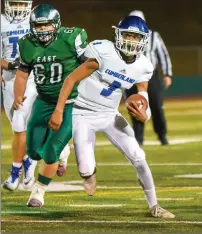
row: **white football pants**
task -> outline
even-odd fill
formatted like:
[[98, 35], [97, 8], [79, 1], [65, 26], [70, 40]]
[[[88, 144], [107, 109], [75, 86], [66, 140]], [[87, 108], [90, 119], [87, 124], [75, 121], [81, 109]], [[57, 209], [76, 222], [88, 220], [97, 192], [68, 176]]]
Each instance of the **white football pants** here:
[[33, 79], [28, 79], [27, 86], [25, 94], [26, 99], [24, 100], [23, 105], [20, 109], [16, 110], [16, 111], [12, 109], [12, 107], [14, 100], [14, 79], [7, 81], [5, 81], [5, 86], [2, 86], [4, 108], [7, 116], [11, 124], [12, 130], [15, 132], [22, 132], [26, 131], [27, 127], [27, 123], [30, 116], [33, 103], [34, 102], [37, 95], [35, 84]]
[[145, 154], [143, 150], [139, 146], [135, 138], [133, 129], [131, 127], [124, 117], [119, 113], [115, 113], [112, 115], [83, 115], [73, 114], [73, 139], [78, 169], [81, 176], [88, 176], [93, 174], [96, 165], [94, 153], [95, 141], [95, 136], [96, 132], [103, 132], [112, 144], [119, 149], [132, 164], [135, 168], [136, 163], [140, 161], [145, 159]]

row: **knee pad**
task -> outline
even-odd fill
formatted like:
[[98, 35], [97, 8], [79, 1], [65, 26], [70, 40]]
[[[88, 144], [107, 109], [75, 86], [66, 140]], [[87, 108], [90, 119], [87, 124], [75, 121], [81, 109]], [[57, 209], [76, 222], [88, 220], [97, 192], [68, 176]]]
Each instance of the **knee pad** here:
[[23, 132], [27, 130], [27, 120], [24, 114], [24, 113], [19, 110], [15, 111], [13, 113], [12, 122], [11, 120], [12, 130], [15, 132]]
[[90, 171], [86, 173], [82, 173], [79, 171], [81, 177], [83, 178], [87, 178], [92, 175], [96, 173], [97, 169], [96, 171], [96, 167], [94, 167], [93, 170]]

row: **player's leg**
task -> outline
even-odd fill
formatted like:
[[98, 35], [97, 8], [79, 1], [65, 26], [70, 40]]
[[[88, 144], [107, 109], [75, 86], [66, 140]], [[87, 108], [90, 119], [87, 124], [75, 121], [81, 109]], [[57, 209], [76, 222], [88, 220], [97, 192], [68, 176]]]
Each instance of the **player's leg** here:
[[155, 76], [149, 83], [148, 91], [150, 107], [152, 115], [152, 122], [155, 133], [158, 135], [158, 138], [163, 146], [168, 144], [168, 141], [166, 137], [167, 131], [166, 121], [163, 108], [163, 97], [161, 84], [156, 73], [155, 72]]
[[84, 189], [88, 195], [92, 195], [95, 193], [96, 189], [96, 165], [94, 153], [95, 141], [95, 132], [91, 126], [90, 125], [89, 121], [91, 122], [92, 120], [88, 120], [87, 116], [73, 115], [73, 139], [75, 151], [78, 170], [82, 178], [84, 178]]
[[136, 170], [137, 175], [139, 179], [141, 185], [143, 189], [150, 209], [153, 216], [157, 217], [172, 218], [174, 217], [174, 215], [158, 206], [155, 188], [152, 175], [149, 167], [145, 159], [145, 154], [143, 150], [139, 146], [134, 136], [134, 132], [126, 120], [119, 114], [118, 114], [108, 128], [106, 129], [105, 134], [108, 138], [126, 157], [129, 160]]
[[57, 175], [61, 177], [62, 176], [64, 175], [67, 169], [67, 164], [69, 156], [71, 152], [70, 144], [67, 144], [63, 150], [60, 155], [58, 168], [57, 171]]
[[23, 106], [17, 111], [12, 110], [13, 99], [14, 101], [13, 90], [14, 80], [9, 80], [11, 81], [7, 81], [5, 87], [3, 91], [4, 99], [4, 104], [7, 116], [10, 121], [12, 128], [13, 132], [12, 147], [13, 162], [10, 176], [4, 183], [3, 187], [10, 190], [14, 190], [18, 187], [22, 170], [22, 164], [24, 167], [24, 177], [23, 184], [26, 189], [32, 186], [34, 182], [34, 170], [37, 163], [28, 158], [26, 154], [26, 133], [27, 121], [30, 115], [32, 105], [34, 100], [35, 100], [36, 94], [35, 86], [32, 85], [29, 89], [29, 91], [27, 94], [27, 98], [23, 104]]
[[63, 150], [72, 136], [72, 104], [66, 105], [65, 110], [64, 108], [63, 122], [59, 130], [55, 132], [48, 128], [48, 122], [54, 110], [55, 105], [45, 104], [43, 109], [47, 116], [43, 119], [46, 119], [46, 126], [47, 128], [46, 139], [41, 147], [36, 150], [38, 155], [40, 155], [43, 160], [39, 167], [38, 180], [34, 185], [30, 196], [27, 205], [31, 207], [40, 207], [44, 205], [44, 196], [49, 184], [56, 173], [58, 168], [58, 163], [60, 155]]
[[[18, 132], [16, 133], [20, 134], [21, 133], [21, 129], [26, 131], [23, 132], [23, 133], [25, 141], [24, 140], [22, 148], [26, 148], [26, 137], [27, 125], [32, 109], [32, 107], [37, 95], [35, 84], [33, 79], [28, 79], [27, 86], [25, 93], [25, 98], [26, 96], [25, 102], [24, 100], [23, 105], [19, 110], [15, 111], [15, 113], [13, 118], [13, 130], [14, 128], [15, 123], [20, 123], [21, 126], [17, 126], [15, 127]], [[33, 184], [35, 179], [34, 174], [35, 169], [37, 164], [37, 161], [33, 160], [25, 154], [22, 161], [24, 170], [23, 181], [23, 187], [27, 189], [31, 187]], [[21, 140], [19, 136], [16, 136], [16, 141], [13, 142], [15, 149], [20, 148], [19, 144], [18, 144]]]

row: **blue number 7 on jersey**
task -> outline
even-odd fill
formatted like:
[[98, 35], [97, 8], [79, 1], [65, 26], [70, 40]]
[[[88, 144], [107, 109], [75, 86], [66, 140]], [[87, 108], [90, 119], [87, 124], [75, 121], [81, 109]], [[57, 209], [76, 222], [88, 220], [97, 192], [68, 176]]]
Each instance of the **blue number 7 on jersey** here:
[[109, 88], [107, 89], [104, 88], [101, 92], [100, 95], [107, 97], [111, 95], [112, 93], [112, 92], [121, 87], [121, 83], [117, 81], [113, 81], [109, 86]]
[[17, 53], [17, 45], [19, 38], [20, 37], [10, 37], [9, 39], [9, 43], [12, 44], [13, 44], [13, 49], [11, 54], [11, 58], [15, 58], [15, 57]]

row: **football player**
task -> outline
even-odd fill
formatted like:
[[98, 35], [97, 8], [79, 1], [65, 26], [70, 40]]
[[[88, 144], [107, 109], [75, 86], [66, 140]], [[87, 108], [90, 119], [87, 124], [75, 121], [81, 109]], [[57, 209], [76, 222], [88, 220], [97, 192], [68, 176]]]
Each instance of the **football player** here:
[[25, 100], [22, 107], [17, 111], [13, 111], [12, 106], [14, 99], [13, 87], [17, 69], [19, 65], [19, 61], [18, 40], [30, 31], [29, 21], [29, 17], [32, 6], [32, 0], [5, 0], [5, 14], [1, 14], [1, 38], [2, 42], [1, 51], [2, 49], [1, 68], [3, 70], [2, 77], [2, 81], [3, 101], [6, 114], [10, 122], [13, 131], [12, 150], [13, 160], [12, 167], [9, 178], [4, 182], [3, 187], [9, 190], [14, 190], [18, 187], [20, 180], [22, 169], [23, 166], [24, 170], [23, 184], [24, 188], [30, 188], [34, 182], [34, 170], [37, 163], [26, 156], [26, 135], [27, 121], [30, 115], [32, 105], [36, 96], [36, 90], [32, 73], [30, 74], [25, 93]]
[[48, 122], [56, 106], [57, 100], [63, 83], [66, 77], [75, 69], [80, 65], [81, 59], [87, 45], [87, 35], [85, 30], [76, 27], [72, 28], [62, 27], [61, 25], [59, 12], [52, 6], [47, 4], [42, 4], [35, 7], [31, 13], [30, 18], [30, 23], [31, 33], [19, 40], [20, 57], [21, 57], [19, 69], [16, 76], [16, 80], [14, 86], [15, 100], [13, 104], [14, 109], [18, 110], [23, 103], [25, 93], [25, 89], [28, 78], [29, 71], [33, 69], [38, 96], [34, 103], [31, 116], [28, 124], [27, 135], [27, 154], [34, 160], [43, 160], [39, 168], [38, 180], [34, 185], [29, 199], [27, 205], [30, 207], [41, 207], [44, 203], [44, 195], [51, 180], [57, 171], [59, 158], [60, 154], [72, 136], [72, 116], [73, 102], [77, 95], [77, 85], [71, 92], [64, 108], [63, 116], [64, 120], [60, 128], [57, 132], [53, 132], [48, 126]]
[[[56, 108], [49, 122], [49, 126], [54, 130], [60, 129], [63, 122], [64, 108], [66, 100], [78, 82], [80, 82], [78, 89], [78, 96], [75, 102], [73, 110], [73, 138], [79, 173], [84, 179], [84, 188], [88, 195], [94, 195], [96, 188], [96, 166], [94, 153], [95, 141], [95, 135], [97, 131], [103, 132], [110, 141], [114, 145], [122, 152], [131, 163], [136, 170], [138, 178], [145, 194], [152, 216], [164, 218], [174, 218], [175, 216], [171, 213], [158, 205], [152, 174], [145, 158], [145, 154], [136, 141], [133, 130], [129, 124], [118, 111], [118, 107], [125, 89], [129, 89], [131, 86], [136, 85], [139, 94], [144, 96], [148, 102], [147, 88], [148, 82], [152, 75], [153, 67], [149, 60], [143, 54], [144, 49], [149, 37], [149, 30], [147, 25], [141, 18], [134, 16], [128, 16], [121, 21], [115, 29], [115, 43], [107, 40], [98, 40], [91, 42], [88, 46], [84, 55], [89, 59], [85, 62], [71, 74], [66, 79], [61, 90]], [[143, 122], [150, 118], [149, 106], [147, 109], [139, 109], [135, 103], [134, 108], [129, 107], [136, 117]]]

